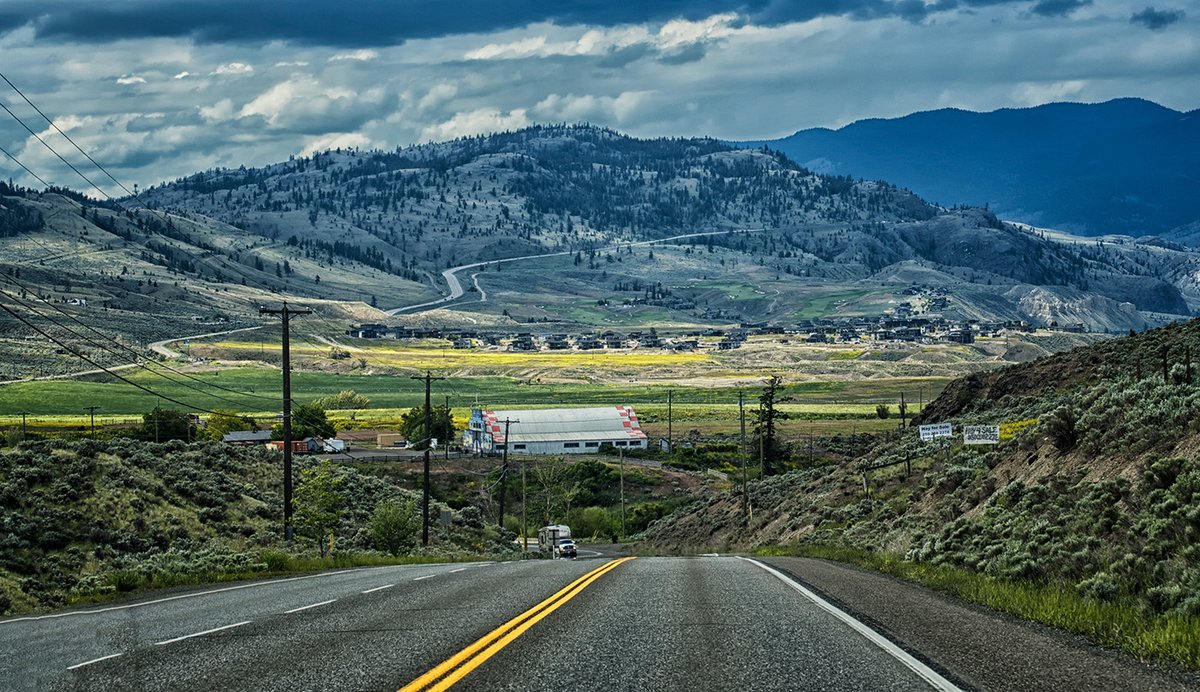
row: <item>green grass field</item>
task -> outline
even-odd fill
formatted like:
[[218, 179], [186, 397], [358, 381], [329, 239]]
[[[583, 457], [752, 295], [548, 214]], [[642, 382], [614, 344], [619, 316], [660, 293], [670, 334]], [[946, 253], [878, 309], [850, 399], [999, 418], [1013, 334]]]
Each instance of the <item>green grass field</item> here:
[[[95, 378], [91, 381], [57, 380], [6, 385], [0, 389], [0, 426], [19, 426], [23, 410], [30, 426], [84, 425], [90, 421], [84, 407], [96, 405], [98, 423], [133, 418], [157, 406], [187, 410], [170, 399], [204, 409], [229, 409], [267, 419], [280, 410], [281, 373], [270, 368], [238, 368], [189, 372], [199, 383], [172, 373], [170, 381], [144, 371], [127, 371], [125, 377], [163, 395], [163, 399], [111, 378]], [[629, 382], [584, 384], [543, 382], [509, 377], [454, 377], [433, 383], [434, 402], [448, 401], [462, 419], [475, 404], [491, 409], [632, 404], [651, 434], [665, 433], [668, 389], [673, 392], [675, 431], [696, 430], [703, 434], [733, 431], [737, 425], [738, 392], [744, 393], [748, 415], [757, 404], [760, 387], [693, 387]], [[911, 415], [918, 411], [918, 399], [929, 400], [946, 385], [947, 379], [877, 379], [848, 382], [785, 382], [778, 395], [780, 409], [792, 417], [782, 424], [786, 433], [875, 431], [895, 427], [898, 396], [904, 391]], [[372, 400], [367, 410], [332, 412], [334, 419], [349, 420], [352, 412], [359, 425], [393, 426], [403, 412], [423, 403], [423, 383], [405, 376], [294, 372], [294, 400], [302, 404], [349, 388]], [[888, 402], [894, 412], [888, 421], [876, 418], [875, 403]], [[244, 394], [212, 389], [213, 384]]]

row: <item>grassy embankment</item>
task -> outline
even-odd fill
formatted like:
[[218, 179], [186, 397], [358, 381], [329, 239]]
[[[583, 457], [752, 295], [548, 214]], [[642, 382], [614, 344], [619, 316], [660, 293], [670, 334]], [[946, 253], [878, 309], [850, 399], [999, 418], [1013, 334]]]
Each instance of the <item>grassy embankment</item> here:
[[1101, 645], [1121, 649], [1143, 659], [1159, 659], [1200, 669], [1200, 617], [1152, 614], [1133, 599], [1104, 602], [1080, 596], [1073, 584], [1011, 581], [955, 567], [907, 561], [897, 556], [838, 546], [793, 546], [760, 549], [757, 553], [764, 556], [799, 556], [821, 558], [854, 564], [920, 584], [952, 595], [963, 600], [1088, 637]]

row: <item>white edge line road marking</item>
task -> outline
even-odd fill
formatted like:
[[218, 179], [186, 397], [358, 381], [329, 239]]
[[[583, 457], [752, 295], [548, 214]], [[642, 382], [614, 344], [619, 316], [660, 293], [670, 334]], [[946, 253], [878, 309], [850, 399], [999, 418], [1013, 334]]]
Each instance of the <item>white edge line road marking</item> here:
[[755, 565], [770, 573], [826, 611], [830, 613], [901, 662], [930, 684], [933, 688], [942, 692], [962, 692], [957, 686], [895, 644], [855, 618], [836, 607], [781, 572], [759, 561], [738, 556], [740, 559]]
[[414, 578], [413, 581], [418, 581], [430, 578], [431, 578], [438, 575], [435, 574], [430, 574], [432, 575], [426, 575]]
[[335, 602], [338, 599], [331, 599], [329, 600], [300, 607], [285, 611], [285, 614], [291, 614], [322, 606]]
[[79, 668], [123, 655], [123, 653], [116, 653], [104, 656], [80, 663], [67, 667], [67, 670], [74, 670]]
[[186, 594], [126, 605], [88, 610], [73, 611], [49, 615], [21, 617], [4, 620], [0, 620], [0, 626], [17, 622], [61, 618], [73, 616], [90, 615], [135, 608], [183, 599], [191, 598], [224, 592], [271, 585], [286, 582], [332, 576], [365, 570], [370, 568], [356, 568], [334, 572], [271, 580]]
[[385, 585], [366, 590], [365, 590], [360, 593], [367, 594], [371, 593], [385, 589], [391, 588], [395, 586], [395, 584], [388, 584]]
[[459, 573], [464, 571], [468, 568], [463, 567], [465, 568], [454, 569], [456, 570], [451, 570], [450, 573]]
[[156, 642], [155, 645], [161, 646], [192, 638], [214, 633], [221, 631], [231, 629], [248, 624], [252, 621], [245, 621], [236, 623], [199, 632], [167, 640]]

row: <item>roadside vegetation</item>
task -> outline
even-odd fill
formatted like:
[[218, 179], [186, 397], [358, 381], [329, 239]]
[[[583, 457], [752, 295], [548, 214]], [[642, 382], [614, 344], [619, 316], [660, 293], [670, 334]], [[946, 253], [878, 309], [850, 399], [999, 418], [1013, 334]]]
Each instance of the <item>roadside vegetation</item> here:
[[[27, 441], [0, 451], [0, 614], [24, 613], [97, 600], [143, 589], [354, 565], [477, 559], [512, 554], [511, 538], [485, 522], [478, 507], [452, 508], [437, 501], [432, 516], [450, 518], [431, 524], [431, 546], [417, 548], [421, 521], [414, 517], [417, 493], [345, 466], [297, 458], [296, 541], [290, 544], [282, 539], [282, 484], [278, 453], [264, 448], [232, 448], [218, 443], [173, 441], [160, 443], [123, 439]], [[387, 523], [380, 516], [396, 509], [410, 515]]]
[[957, 567], [909, 561], [891, 554], [827, 545], [795, 546], [762, 548], [755, 552], [763, 556], [804, 556], [850, 563], [920, 584], [970, 602], [1087, 637], [1101, 645], [1125, 650], [1143, 659], [1165, 660], [1200, 669], [1200, 619], [1194, 615], [1160, 614], [1148, 611], [1135, 600], [1127, 597], [1116, 600], [1100, 601], [1081, 594], [1070, 584], [1004, 579]]
[[814, 555], [849, 560], [950, 591], [969, 600], [1078, 633], [1145, 658], [1160, 658], [1200, 668], [1200, 465], [1194, 456], [1200, 440], [1200, 372], [1188, 356], [1200, 353], [1200, 321], [1144, 333], [952, 382], [914, 423], [950, 422], [957, 433], [965, 425], [998, 425], [1011, 436], [993, 447], [921, 441], [913, 430], [873, 439], [869, 447], [843, 463], [832, 459], [797, 464], [792, 472], [752, 482], [749, 491], [750, 516], [742, 516], [740, 492], [705, 500], [659, 522], [648, 530], [648, 544], [663, 549], [746, 549]]

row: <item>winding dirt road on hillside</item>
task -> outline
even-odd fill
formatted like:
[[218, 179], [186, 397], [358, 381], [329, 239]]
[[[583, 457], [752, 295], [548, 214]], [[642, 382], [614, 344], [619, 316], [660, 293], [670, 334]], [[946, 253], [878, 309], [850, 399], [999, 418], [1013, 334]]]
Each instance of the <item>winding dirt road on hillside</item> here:
[[[458, 272], [469, 269], [486, 267], [490, 265], [574, 254], [579, 249], [470, 263], [450, 268], [441, 273], [449, 288], [449, 294], [443, 298], [422, 303], [394, 308], [384, 311], [390, 315], [420, 312], [446, 305], [462, 297], [465, 291], [457, 275]], [[749, 233], [758, 232], [763, 229], [735, 229], [723, 231], [702, 232], [678, 235], [665, 238], [641, 241], [616, 243], [595, 249], [599, 251], [612, 250], [627, 247], [653, 245], [681, 239], [738, 233]], [[487, 298], [479, 284], [476, 272], [471, 277], [474, 285], [482, 297], [477, 302], [484, 302]]]
[[167, 344], [180, 341], [199, 339], [208, 337], [232, 334], [260, 329], [260, 326], [249, 327], [195, 335], [171, 338], [151, 343], [148, 347], [154, 352], [169, 358], [181, 358], [183, 354], [168, 347]]

